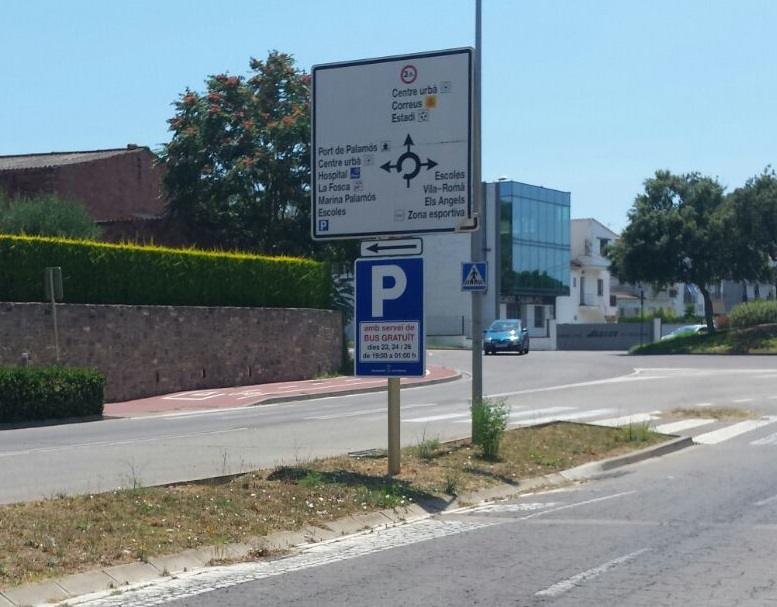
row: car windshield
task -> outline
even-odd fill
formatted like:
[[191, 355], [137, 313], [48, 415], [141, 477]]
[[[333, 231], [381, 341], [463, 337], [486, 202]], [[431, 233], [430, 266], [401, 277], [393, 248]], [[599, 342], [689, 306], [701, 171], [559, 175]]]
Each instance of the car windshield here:
[[520, 322], [502, 321], [494, 321], [490, 326], [488, 330], [491, 332], [499, 332], [520, 331]]

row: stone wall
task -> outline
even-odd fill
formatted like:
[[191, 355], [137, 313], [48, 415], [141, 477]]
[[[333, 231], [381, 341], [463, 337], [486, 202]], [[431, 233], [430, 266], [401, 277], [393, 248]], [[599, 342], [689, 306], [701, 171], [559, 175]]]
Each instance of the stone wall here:
[[[308, 379], [338, 372], [341, 366], [343, 331], [341, 314], [335, 311], [306, 309], [234, 308], [56, 304], [60, 362], [69, 366], [97, 368], [106, 375], [106, 402], [115, 402], [186, 390]], [[0, 365], [18, 366], [25, 351], [33, 365], [50, 365], [57, 361], [51, 305], [39, 303], [0, 303]]]

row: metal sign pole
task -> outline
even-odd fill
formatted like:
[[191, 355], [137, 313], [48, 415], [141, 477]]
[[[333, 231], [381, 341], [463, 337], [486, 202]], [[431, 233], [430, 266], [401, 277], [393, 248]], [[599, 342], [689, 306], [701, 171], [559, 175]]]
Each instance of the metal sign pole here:
[[[473, 263], [482, 261], [483, 252], [483, 231], [487, 228], [483, 225], [481, 171], [481, 37], [481, 0], [476, 0], [476, 38], [475, 53], [474, 98], [473, 181], [475, 208], [479, 216], [479, 229], [471, 234], [471, 254]], [[482, 347], [483, 341], [482, 324], [483, 293], [473, 291], [471, 296], [472, 322], [472, 405], [480, 404], [483, 398], [482, 375]], [[474, 437], [474, 426], [472, 429]]]
[[[56, 308], [57, 289], [55, 287], [55, 272], [61, 272], [60, 268], [48, 267], [46, 269], [46, 282], [47, 289], [50, 295], [50, 301], [51, 305], [54, 331], [55, 355], [56, 363], [59, 364], [60, 358], [58, 340], [58, 328]], [[60, 278], [57, 284], [61, 284], [61, 280]]]

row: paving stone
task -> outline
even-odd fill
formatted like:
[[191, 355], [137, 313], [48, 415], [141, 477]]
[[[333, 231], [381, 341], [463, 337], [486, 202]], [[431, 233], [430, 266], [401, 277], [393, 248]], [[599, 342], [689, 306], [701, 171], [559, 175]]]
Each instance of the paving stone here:
[[15, 607], [15, 604], [5, 597], [3, 593], [0, 592], [0, 607]]
[[153, 566], [163, 574], [161, 575], [179, 573], [201, 568], [207, 565], [210, 559], [203, 560], [203, 555], [193, 550], [187, 550], [176, 554], [158, 557], [149, 558], [147, 562]]
[[373, 513], [362, 514], [352, 517], [362, 523], [362, 529], [365, 529], [383, 526], [393, 523], [394, 522], [382, 512], [375, 512]]
[[115, 580], [115, 585], [118, 586], [139, 582], [161, 577], [162, 572], [150, 564], [144, 563], [131, 563], [129, 564], [119, 565], [103, 569], [103, 571]]
[[69, 575], [55, 581], [70, 595], [77, 596], [107, 590], [115, 586], [115, 580], [101, 570]]
[[62, 601], [71, 596], [60, 586], [56, 582], [50, 581], [45, 581], [40, 583], [30, 584], [4, 591], [3, 593], [8, 600], [14, 605], [21, 606], [37, 605]]
[[348, 535], [362, 531], [364, 531], [367, 527], [362, 520], [352, 517], [348, 517], [338, 520], [329, 522], [325, 524], [326, 528], [329, 529], [338, 536], [343, 536]]
[[306, 543], [305, 537], [301, 533], [285, 531], [286, 532], [278, 532], [266, 537], [268, 549], [279, 549], [284, 550], [292, 547], [301, 545]]
[[328, 540], [333, 539], [340, 535], [329, 529], [312, 526], [306, 526], [301, 530], [306, 540], [315, 543]]

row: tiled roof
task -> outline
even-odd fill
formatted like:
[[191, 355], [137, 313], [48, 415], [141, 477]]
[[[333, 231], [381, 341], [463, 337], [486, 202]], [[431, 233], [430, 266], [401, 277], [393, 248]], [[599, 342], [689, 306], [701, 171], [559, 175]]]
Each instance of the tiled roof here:
[[0, 171], [24, 170], [28, 169], [49, 168], [82, 163], [105, 159], [119, 155], [137, 152], [138, 149], [148, 151], [148, 148], [137, 146], [129, 146], [125, 148], [79, 152], [60, 152], [37, 154], [4, 156], [0, 156]]

